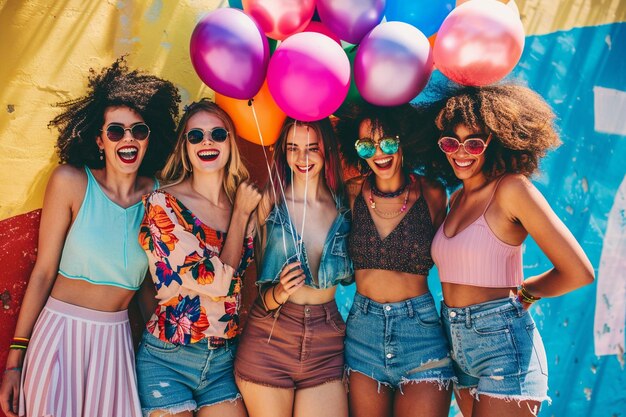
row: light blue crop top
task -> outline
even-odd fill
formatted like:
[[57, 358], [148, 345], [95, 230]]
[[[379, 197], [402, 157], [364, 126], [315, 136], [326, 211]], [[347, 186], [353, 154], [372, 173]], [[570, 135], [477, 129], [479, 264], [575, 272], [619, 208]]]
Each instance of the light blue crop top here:
[[[68, 278], [84, 280], [94, 284], [114, 286], [137, 291], [145, 277], [148, 267], [147, 257], [137, 238], [144, 213], [144, 207], [141, 201], [127, 208], [123, 208], [109, 199], [100, 186], [89, 169], [85, 167], [88, 179], [85, 196], [76, 218], [69, 231], [65, 241], [58, 273]], [[155, 181], [155, 190], [159, 183]]]

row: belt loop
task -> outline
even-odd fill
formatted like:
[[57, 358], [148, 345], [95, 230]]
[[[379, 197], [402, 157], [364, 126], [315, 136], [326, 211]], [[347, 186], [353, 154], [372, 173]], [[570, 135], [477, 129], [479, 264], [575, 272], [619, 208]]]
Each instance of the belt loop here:
[[405, 301], [407, 308], [408, 317], [412, 319], [414, 315], [414, 311], [411, 299], [409, 299]]
[[368, 310], [369, 302], [370, 302], [369, 298], [365, 297], [365, 299], [363, 303], [363, 312], [364, 314], [368, 314]]
[[327, 305], [323, 305], [324, 311], [325, 309], [326, 317], [326, 323], [330, 323], [331, 319], [331, 315], [330, 310]]
[[465, 323], [467, 329], [471, 328], [472, 323], [471, 322], [471, 311], [469, 307], [464, 308], [466, 317]]

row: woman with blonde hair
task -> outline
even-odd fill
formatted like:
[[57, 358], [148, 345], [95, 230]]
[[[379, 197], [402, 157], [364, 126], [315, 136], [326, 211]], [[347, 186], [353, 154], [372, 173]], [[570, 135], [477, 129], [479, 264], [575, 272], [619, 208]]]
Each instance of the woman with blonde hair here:
[[137, 357], [137, 369], [140, 401], [145, 416], [245, 416], [246, 412], [234, 381], [233, 364], [239, 327], [238, 313], [241, 299], [242, 276], [253, 256], [253, 229], [250, 217], [261, 197], [256, 187], [247, 182], [248, 173], [241, 160], [237, 147], [234, 125], [228, 114], [207, 98], [187, 107], [179, 124], [177, 144], [161, 175], [166, 186], [144, 197], [145, 215], [139, 238], [148, 256], [150, 270], [157, 294], [158, 305], [147, 324]]

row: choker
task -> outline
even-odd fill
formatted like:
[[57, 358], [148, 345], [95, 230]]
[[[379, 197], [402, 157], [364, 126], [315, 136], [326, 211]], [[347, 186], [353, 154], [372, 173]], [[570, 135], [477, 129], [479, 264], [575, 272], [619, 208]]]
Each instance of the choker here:
[[404, 183], [399, 189], [392, 192], [384, 192], [379, 190], [376, 186], [374, 176], [370, 176], [370, 186], [371, 194], [377, 197], [382, 198], [394, 198], [399, 196], [403, 194], [410, 183], [410, 177], [404, 175]]

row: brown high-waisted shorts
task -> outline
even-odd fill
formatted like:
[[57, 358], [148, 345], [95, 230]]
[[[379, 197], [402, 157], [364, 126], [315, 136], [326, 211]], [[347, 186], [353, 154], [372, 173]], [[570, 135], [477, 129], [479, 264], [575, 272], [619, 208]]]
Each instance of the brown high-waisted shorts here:
[[241, 379], [262, 385], [280, 388], [309, 388], [335, 380], [341, 380], [344, 372], [344, 347], [345, 325], [334, 300], [321, 305], [300, 305], [286, 302], [276, 315], [275, 311], [267, 312], [258, 298], [250, 311], [238, 348], [234, 366], [235, 374]]

